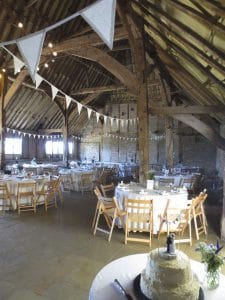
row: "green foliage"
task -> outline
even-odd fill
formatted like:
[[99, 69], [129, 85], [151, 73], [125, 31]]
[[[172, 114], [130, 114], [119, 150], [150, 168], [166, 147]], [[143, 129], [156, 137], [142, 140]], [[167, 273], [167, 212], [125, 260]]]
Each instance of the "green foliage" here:
[[154, 180], [155, 174], [153, 172], [149, 172], [148, 175], [148, 180]]
[[224, 261], [224, 258], [219, 255], [218, 252], [218, 248], [212, 244], [208, 245], [206, 243], [202, 242], [198, 244], [200, 245], [199, 246], [196, 250], [200, 251], [202, 260], [202, 262], [206, 264], [207, 266], [207, 271], [209, 272], [213, 272], [217, 271], [220, 266], [223, 265]]

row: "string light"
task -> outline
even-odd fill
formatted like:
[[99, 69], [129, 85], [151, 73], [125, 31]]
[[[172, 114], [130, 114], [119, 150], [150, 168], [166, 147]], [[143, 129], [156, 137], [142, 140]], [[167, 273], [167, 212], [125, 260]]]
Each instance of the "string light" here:
[[54, 54], [52, 55], [56, 57], [57, 56], [57, 52], [55, 51], [54, 50], [52, 54]]
[[49, 41], [48, 46], [49, 48], [53, 48], [53, 44], [50, 42]]
[[3, 67], [2, 72], [4, 72], [5, 74], [6, 70], [5, 67], [4, 69]]
[[20, 28], [23, 28], [23, 23], [21, 22], [19, 22], [17, 26]]
[[46, 63], [44, 64], [45, 68], [48, 68], [49, 67], [48, 63]]

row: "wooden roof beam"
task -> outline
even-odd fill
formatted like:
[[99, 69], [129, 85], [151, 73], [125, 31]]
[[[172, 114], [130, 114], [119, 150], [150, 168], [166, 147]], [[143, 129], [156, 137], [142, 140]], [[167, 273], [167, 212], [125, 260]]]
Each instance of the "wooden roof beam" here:
[[225, 138], [221, 137], [218, 132], [217, 132], [212, 128], [200, 120], [196, 117], [191, 115], [177, 114], [172, 117], [180, 121], [194, 129], [198, 132], [200, 133], [210, 141], [217, 147], [224, 151], [225, 151]]
[[122, 86], [114, 85], [110, 85], [106, 86], [102, 86], [96, 87], [84, 88], [78, 91], [71, 92], [71, 95], [75, 95], [92, 94], [98, 92], [102, 93], [103, 92], [116, 91], [120, 90], [124, 90], [125, 88], [125, 87], [121, 85]]
[[136, 96], [138, 93], [138, 81], [135, 75], [124, 66], [115, 59], [105, 52], [104, 51], [97, 48], [91, 46], [86, 48], [79, 51], [74, 50], [70, 52], [76, 56], [77, 56], [94, 61], [98, 63], [115, 76], [123, 84], [127, 87], [127, 92], [132, 94]]
[[5, 109], [7, 105], [13, 97], [17, 91], [21, 86], [21, 85], [28, 74], [27, 70], [25, 69], [23, 69], [19, 74], [16, 79], [12, 84], [8, 90], [5, 96], [4, 103], [4, 109]]
[[223, 105], [217, 105], [205, 106], [197, 105], [193, 105], [191, 106], [167, 106], [163, 107], [151, 106], [149, 109], [149, 113], [152, 114], [166, 115], [187, 114], [208, 114], [221, 112], [225, 113], [225, 106]]

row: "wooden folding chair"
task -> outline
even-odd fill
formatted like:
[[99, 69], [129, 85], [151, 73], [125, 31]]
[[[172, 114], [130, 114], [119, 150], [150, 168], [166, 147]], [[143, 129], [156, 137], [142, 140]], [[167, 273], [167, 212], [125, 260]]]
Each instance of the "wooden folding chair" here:
[[91, 174], [83, 174], [81, 175], [80, 186], [81, 191], [82, 195], [83, 195], [85, 191], [93, 191], [93, 174], [89, 173]]
[[0, 208], [1, 206], [3, 211], [5, 211], [6, 208], [11, 209], [13, 209], [12, 201], [11, 196], [9, 192], [7, 184], [3, 182], [0, 182]]
[[100, 187], [102, 194], [105, 197], [113, 197], [114, 195], [115, 188], [114, 183], [110, 183], [112, 184], [104, 185], [101, 184]]
[[56, 180], [51, 180], [49, 181], [44, 182], [41, 191], [40, 191], [37, 192], [37, 200], [40, 204], [40, 197], [44, 198], [43, 199], [43, 203], [47, 212], [48, 208], [53, 207], [57, 208], [57, 201], [56, 196], [57, 192], [56, 187]]
[[196, 235], [196, 239], [199, 240], [199, 234], [200, 236], [203, 232], [206, 236], [207, 234], [207, 230], [208, 224], [207, 226], [207, 221], [204, 208], [204, 203], [208, 195], [207, 196], [206, 191], [203, 191], [196, 197], [192, 199], [191, 208], [191, 218], [192, 218], [194, 222], [194, 226]]
[[22, 211], [34, 211], [36, 214], [36, 182], [19, 182], [17, 186], [17, 203], [18, 213], [20, 216], [21, 212]]
[[[149, 246], [151, 246], [151, 241], [153, 230], [153, 200], [126, 199], [125, 200], [126, 219], [125, 232], [125, 243], [126, 245], [128, 241], [140, 242], [149, 243]], [[148, 234], [148, 238], [144, 237], [144, 238], [131, 237], [130, 233], [133, 231], [134, 232], [147, 232]]]
[[[94, 191], [94, 195], [95, 194], [97, 198], [97, 202], [94, 216], [92, 223], [92, 227], [93, 229], [96, 223], [96, 220], [100, 204], [103, 200], [103, 202], [107, 202], [107, 206], [108, 204], [109, 206], [110, 202], [113, 208], [113, 199], [109, 197], [103, 197], [98, 187], [95, 187]], [[108, 225], [109, 227], [110, 225], [110, 221], [109, 223], [108, 218], [105, 217], [106, 221]]]
[[[183, 207], [171, 207], [170, 204], [170, 200], [168, 200], [164, 211], [161, 217], [159, 218], [161, 219], [158, 234], [158, 240], [159, 238], [161, 233], [165, 233], [166, 231], [167, 235], [172, 232], [174, 233], [178, 233], [179, 237], [174, 241], [177, 243], [184, 243], [189, 242], [191, 246], [192, 245], [192, 241], [191, 220], [191, 206], [189, 201], [187, 201], [185, 206]], [[188, 238], [182, 238], [187, 227], [188, 227], [188, 230], [189, 234]]]
[[173, 178], [166, 178], [160, 177], [159, 180], [159, 186], [165, 187], [169, 187], [170, 185], [174, 185], [175, 181], [175, 179]]
[[[118, 205], [117, 200], [115, 197], [113, 197], [111, 202], [104, 201], [102, 197], [101, 199], [100, 197], [98, 210], [95, 224], [94, 228], [94, 232], [93, 234], [95, 235], [97, 231], [103, 232], [109, 236], [108, 239], [109, 243], [111, 240], [112, 234], [114, 227], [116, 218], [120, 218], [123, 223], [123, 217], [124, 217], [126, 213], [123, 211], [121, 211]], [[109, 227], [109, 230], [104, 229], [100, 227], [99, 228], [99, 224], [100, 216], [104, 216], [108, 227]]]

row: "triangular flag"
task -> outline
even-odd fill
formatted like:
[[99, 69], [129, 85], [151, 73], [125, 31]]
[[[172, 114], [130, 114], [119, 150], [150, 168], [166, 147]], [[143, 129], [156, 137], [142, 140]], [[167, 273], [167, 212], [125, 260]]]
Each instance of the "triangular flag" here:
[[43, 79], [40, 75], [36, 73], [35, 76], [36, 86], [36, 90], [38, 88], [43, 80]]
[[104, 115], [104, 124], [106, 125], [107, 120], [107, 116]]
[[80, 114], [82, 109], [82, 103], [81, 105], [78, 101], [77, 103], [77, 107], [79, 115]]
[[107, 45], [111, 50], [113, 47], [114, 30], [115, 18], [116, 0], [101, 0], [103, 1], [99, 1], [92, 5], [82, 11], [81, 15], [85, 20], [101, 38]]
[[58, 92], [58, 90], [55, 86], [51, 84], [52, 95], [52, 99], [53, 101]]
[[70, 99], [72, 98], [67, 95], [65, 95], [66, 101], [66, 106], [67, 110], [70, 104], [72, 99]]
[[89, 120], [92, 112], [92, 110], [91, 109], [87, 108], [88, 118]]
[[45, 36], [45, 30], [44, 30], [37, 32], [24, 37], [16, 40], [17, 45], [22, 56], [26, 64], [31, 77], [33, 81], [34, 83], [35, 81], [35, 76], [37, 68], [39, 64], [41, 51], [42, 51], [43, 43]]
[[112, 127], [113, 125], [113, 118], [110, 118], [111, 124]]
[[15, 56], [13, 56], [14, 66], [14, 75], [18, 73], [19, 71], [20, 73], [20, 71], [25, 64], [24, 63], [24, 62], [19, 59]]
[[100, 114], [96, 112], [96, 116], [97, 122], [98, 123], [100, 115]]

